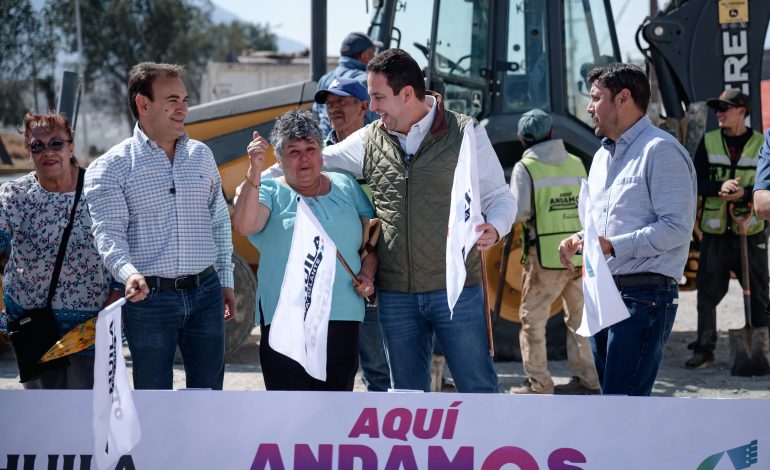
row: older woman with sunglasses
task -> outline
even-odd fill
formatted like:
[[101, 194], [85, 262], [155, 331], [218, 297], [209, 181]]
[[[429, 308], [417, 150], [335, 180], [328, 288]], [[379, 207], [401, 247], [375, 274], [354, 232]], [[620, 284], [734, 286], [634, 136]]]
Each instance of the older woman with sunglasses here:
[[[73, 136], [67, 118], [59, 114], [27, 114], [24, 118], [23, 134], [26, 148], [34, 168], [32, 172], [0, 186], [0, 250], [8, 259], [3, 278], [5, 310], [0, 316], [0, 328], [6, 329], [7, 323], [22, 316], [25, 309], [41, 308], [47, 305], [50, 283], [64, 229], [68, 225], [75, 198], [80, 169], [73, 155]], [[108, 302], [110, 278], [96, 250], [91, 230], [91, 222], [85, 199], [81, 197], [78, 201], [55, 292], [50, 304], [60, 335], [95, 315]], [[69, 358], [69, 365], [65, 368], [47, 371], [23, 383], [25, 388], [67, 389], [87, 389], [93, 386], [93, 351], [85, 351]]]

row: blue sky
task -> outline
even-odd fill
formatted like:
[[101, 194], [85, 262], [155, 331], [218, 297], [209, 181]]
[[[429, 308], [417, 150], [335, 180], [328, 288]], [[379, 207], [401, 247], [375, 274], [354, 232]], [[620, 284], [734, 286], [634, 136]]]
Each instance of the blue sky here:
[[[210, 0], [217, 6], [226, 10], [245, 21], [269, 23], [276, 34], [303, 44], [309, 44], [310, 30], [310, 0], [287, 0], [250, 2], [243, 0]], [[366, 3], [372, 0], [327, 0], [328, 18], [327, 32], [328, 36], [327, 50], [330, 55], [336, 55], [340, 44], [345, 35], [352, 31], [366, 31], [370, 20], [371, 8], [369, 16], [366, 12]], [[634, 36], [638, 26], [647, 13], [649, 2], [638, 0], [610, 0], [616, 20], [622, 59], [627, 60], [630, 55], [636, 58], [641, 58], [641, 54], [637, 51], [634, 41]], [[410, 2], [419, 2], [424, 0], [406, 0], [408, 9]]]

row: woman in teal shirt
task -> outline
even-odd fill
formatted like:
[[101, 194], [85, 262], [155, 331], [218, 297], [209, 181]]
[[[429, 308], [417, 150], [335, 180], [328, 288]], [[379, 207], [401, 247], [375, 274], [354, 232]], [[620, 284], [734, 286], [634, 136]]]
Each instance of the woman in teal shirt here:
[[[358, 330], [364, 315], [364, 297], [373, 294], [372, 278], [377, 268], [376, 254], [370, 253], [362, 261], [358, 253], [362, 240], [362, 217], [371, 218], [375, 214], [371, 204], [353, 177], [338, 173], [322, 173], [322, 135], [311, 113], [302, 110], [288, 112], [278, 119], [270, 137], [284, 176], [262, 182], [260, 177], [268, 144], [256, 131], [247, 149], [251, 165], [236, 200], [233, 215], [233, 225], [240, 234], [247, 235], [250, 241], [260, 252], [257, 296], [261, 330], [260, 359], [267, 390], [352, 390], [358, 365]], [[353, 271], [357, 273], [357, 287], [341, 265], [336, 269], [327, 339], [327, 381], [323, 382], [312, 378], [299, 363], [273, 350], [269, 345], [270, 324], [275, 313], [290, 249], [297, 207], [297, 195], [302, 196]]]

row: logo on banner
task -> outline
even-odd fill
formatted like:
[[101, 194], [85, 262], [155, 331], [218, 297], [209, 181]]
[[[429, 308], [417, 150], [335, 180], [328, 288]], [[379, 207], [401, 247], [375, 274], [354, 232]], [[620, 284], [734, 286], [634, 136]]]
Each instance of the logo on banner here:
[[324, 247], [320, 236], [315, 236], [313, 240], [315, 248], [315, 253], [308, 253], [304, 264], [305, 278], [305, 290], [306, 294], [305, 299], [305, 313], [304, 317], [305, 319], [312, 302], [312, 294], [319, 266], [323, 258]]
[[[735, 470], [740, 470], [748, 468], [758, 463], [758, 440], [753, 440], [748, 444], [717, 453], [710, 456], [703, 460], [696, 470], [714, 470], [723, 458], [725, 454]], [[719, 468], [729, 468], [723, 465]]]

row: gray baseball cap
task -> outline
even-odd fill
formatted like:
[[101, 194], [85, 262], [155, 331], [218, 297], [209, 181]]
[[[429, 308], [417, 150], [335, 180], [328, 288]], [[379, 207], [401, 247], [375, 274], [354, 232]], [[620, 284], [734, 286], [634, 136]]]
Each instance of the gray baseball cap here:
[[524, 139], [530, 141], [537, 141], [544, 140], [549, 134], [552, 128], [553, 123], [550, 115], [542, 110], [535, 108], [523, 114], [518, 122], [518, 135]]

